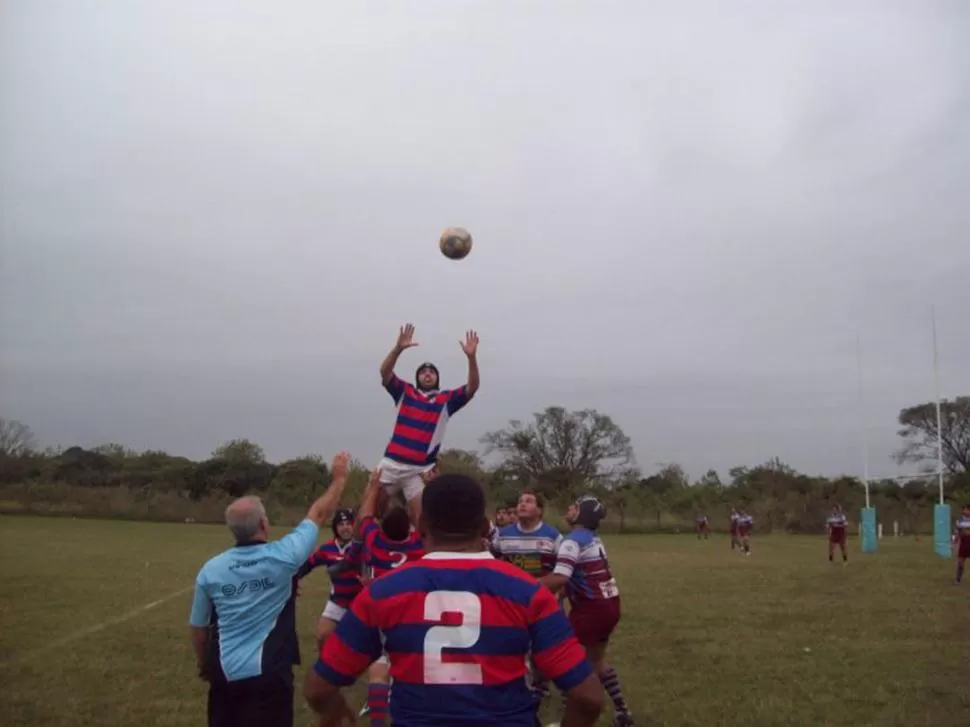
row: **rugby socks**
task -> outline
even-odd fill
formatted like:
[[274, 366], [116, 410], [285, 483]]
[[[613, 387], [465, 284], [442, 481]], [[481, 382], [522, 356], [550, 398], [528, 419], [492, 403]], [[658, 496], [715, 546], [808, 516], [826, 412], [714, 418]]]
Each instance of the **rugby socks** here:
[[388, 708], [389, 684], [375, 682], [369, 684], [368, 689], [367, 702], [370, 727], [386, 727], [388, 716]]
[[629, 709], [622, 692], [618, 677], [615, 670], [611, 667], [608, 667], [598, 675], [600, 680], [613, 703], [615, 713], [625, 715], [629, 715]]
[[959, 583], [961, 582], [964, 571], [965, 562], [958, 562], [956, 572], [956, 582]]

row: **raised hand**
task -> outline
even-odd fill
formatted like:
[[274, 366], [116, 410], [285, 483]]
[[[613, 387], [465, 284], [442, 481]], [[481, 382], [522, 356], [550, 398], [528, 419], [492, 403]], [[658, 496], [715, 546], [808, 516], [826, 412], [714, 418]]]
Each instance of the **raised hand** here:
[[370, 487], [377, 487], [380, 485], [380, 481], [382, 473], [382, 469], [378, 467], [371, 471], [369, 478], [368, 485]]
[[331, 475], [333, 479], [339, 479], [348, 477], [351, 458], [350, 452], [343, 451], [335, 455], [331, 464]]
[[396, 345], [397, 349], [402, 351], [411, 347], [418, 346], [419, 344], [413, 340], [415, 328], [412, 324], [408, 323], [400, 328], [399, 334]]
[[476, 331], [472, 330], [467, 330], [464, 342], [459, 342], [462, 349], [466, 356], [471, 357], [476, 355], [479, 342], [479, 337]]
[[434, 479], [440, 474], [437, 465], [424, 472], [420, 473], [420, 477], [425, 485], [429, 483]]

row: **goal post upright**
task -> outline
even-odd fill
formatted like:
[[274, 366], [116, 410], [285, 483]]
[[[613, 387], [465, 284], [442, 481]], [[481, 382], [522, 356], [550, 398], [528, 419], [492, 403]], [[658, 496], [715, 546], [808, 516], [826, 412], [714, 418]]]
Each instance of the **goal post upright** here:
[[864, 401], [861, 350], [861, 338], [857, 334], [856, 350], [858, 377], [858, 412], [863, 473], [862, 480], [865, 497], [865, 505], [860, 514], [860, 532], [861, 548], [863, 553], [875, 553], [878, 548], [878, 528], [875, 508], [871, 506], [870, 491], [868, 436], [867, 432]]
[[934, 507], [934, 551], [942, 558], [947, 559], [951, 558], [951, 550], [949, 541], [951, 517], [950, 506], [945, 502], [944, 487], [944, 469], [942, 449], [942, 418], [938, 363], [937, 331], [936, 330], [935, 305], [931, 307], [934, 387], [937, 428], [937, 473], [939, 501]]

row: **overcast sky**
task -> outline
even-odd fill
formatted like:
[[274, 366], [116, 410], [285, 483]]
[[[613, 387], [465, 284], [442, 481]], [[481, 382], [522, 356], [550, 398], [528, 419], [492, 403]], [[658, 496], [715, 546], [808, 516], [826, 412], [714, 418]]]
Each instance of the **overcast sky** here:
[[[0, 5], [0, 415], [29, 423], [44, 444], [91, 445], [111, 441], [201, 458], [227, 438], [252, 437], [275, 459], [347, 447], [369, 464], [381, 456], [395, 413], [376, 371], [402, 322], [414, 321], [421, 347], [405, 354], [398, 370], [408, 378], [422, 359], [437, 361], [447, 386], [462, 383], [466, 366], [457, 341], [470, 326], [481, 334], [482, 391], [449, 428], [446, 445], [474, 448], [481, 433], [550, 405], [599, 409], [624, 428], [645, 471], [676, 460], [692, 475], [778, 457], [803, 470], [828, 474], [861, 471], [856, 339], [860, 334], [873, 474], [890, 474], [898, 409], [933, 398], [931, 304], [936, 304], [942, 395], [970, 394], [970, 2], [517, 2], [434, 0], [354, 3], [130, 0], [8, 0]], [[437, 235], [445, 225], [465, 225], [476, 238], [472, 255], [456, 264], [438, 254]]]

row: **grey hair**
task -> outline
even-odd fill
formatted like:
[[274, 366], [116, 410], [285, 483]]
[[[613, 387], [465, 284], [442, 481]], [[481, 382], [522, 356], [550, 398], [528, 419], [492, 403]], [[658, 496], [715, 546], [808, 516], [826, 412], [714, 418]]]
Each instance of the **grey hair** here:
[[260, 529], [262, 521], [266, 518], [266, 510], [260, 498], [255, 496], [245, 496], [231, 503], [226, 510], [226, 523], [237, 542], [245, 542], [253, 539]]

